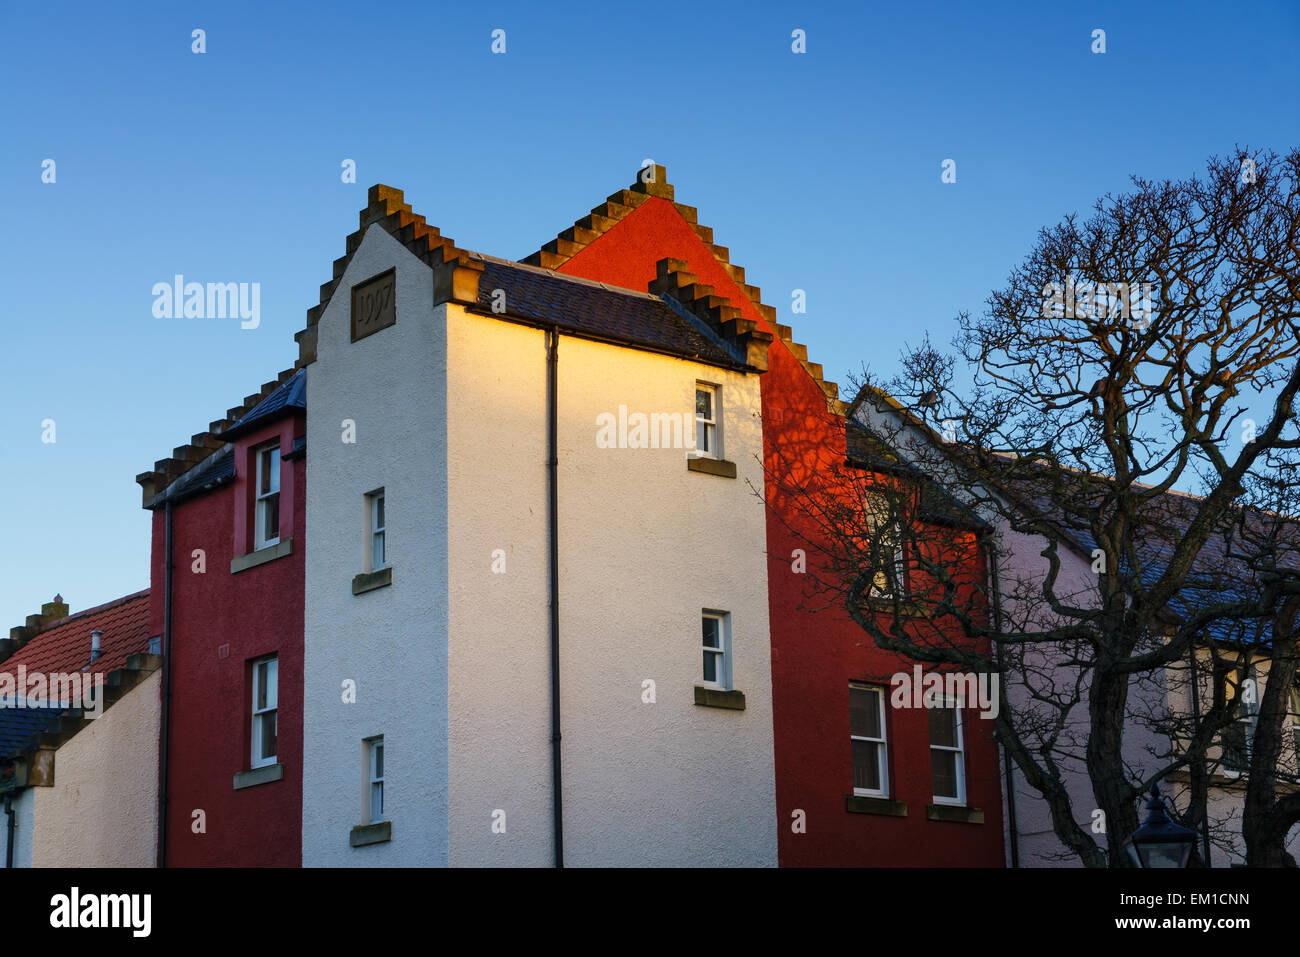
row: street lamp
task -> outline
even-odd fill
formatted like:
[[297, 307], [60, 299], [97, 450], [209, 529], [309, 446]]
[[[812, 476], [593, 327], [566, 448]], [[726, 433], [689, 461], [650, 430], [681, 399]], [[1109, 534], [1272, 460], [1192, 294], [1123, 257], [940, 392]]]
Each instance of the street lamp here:
[[1125, 846], [1128, 856], [1135, 867], [1148, 868], [1186, 868], [1195, 839], [1194, 832], [1170, 820], [1158, 791], [1157, 785], [1153, 782], [1146, 807], [1149, 812], [1148, 819], [1132, 836]]

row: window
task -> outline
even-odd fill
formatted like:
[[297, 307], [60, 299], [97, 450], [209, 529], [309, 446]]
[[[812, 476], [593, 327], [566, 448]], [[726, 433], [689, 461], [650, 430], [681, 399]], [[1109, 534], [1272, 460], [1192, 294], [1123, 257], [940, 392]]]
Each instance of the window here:
[[1290, 721], [1293, 734], [1293, 742], [1297, 759], [1297, 765], [1300, 766], [1300, 689], [1295, 689], [1290, 696]]
[[387, 567], [385, 525], [385, 491], [381, 489], [368, 495], [369, 561], [368, 571], [376, 571]]
[[277, 759], [278, 662], [275, 656], [252, 662], [253, 693], [252, 698], [252, 733], [250, 769], [275, 764]]
[[871, 597], [886, 598], [895, 596], [895, 589], [905, 592], [901, 527], [896, 516], [891, 515], [891, 500], [887, 494], [880, 492], [868, 492], [864, 506], [868, 533], [873, 539], [871, 546], [880, 566], [875, 572], [870, 593]]
[[930, 747], [934, 803], [965, 805], [963, 742], [960, 711], [952, 702], [948, 702], [942, 707], [930, 708], [929, 713], [930, 735]]
[[384, 745], [382, 735], [363, 741], [366, 757], [366, 784], [363, 820], [367, 825], [385, 821], [384, 804]]
[[853, 778], [853, 794], [863, 796], [888, 797], [889, 791], [887, 747], [883, 689], [877, 686], [850, 684], [850, 723]]
[[703, 685], [729, 691], [731, 680], [730, 653], [730, 617], [728, 613], [704, 611], [702, 616]]
[[696, 382], [696, 455], [722, 459], [718, 432], [719, 392], [718, 386], [706, 383]]
[[1230, 703], [1236, 702], [1238, 717], [1221, 731], [1223, 772], [1228, 776], [1237, 776], [1249, 770], [1255, 733], [1258, 724], [1259, 708], [1259, 688], [1255, 666], [1251, 664], [1248, 668], [1246, 674], [1239, 687], [1234, 686], [1230, 678], [1227, 690]]
[[254, 551], [277, 544], [279, 540], [279, 500], [281, 463], [278, 442], [256, 450], [256, 499], [254, 519]]

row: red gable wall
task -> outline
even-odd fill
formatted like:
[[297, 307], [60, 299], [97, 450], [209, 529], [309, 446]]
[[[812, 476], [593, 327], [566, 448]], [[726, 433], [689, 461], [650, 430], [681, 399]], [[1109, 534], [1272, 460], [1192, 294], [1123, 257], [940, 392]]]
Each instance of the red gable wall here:
[[[297, 867], [301, 865], [302, 727], [305, 537], [305, 458], [284, 463], [281, 485], [281, 538], [293, 537], [292, 554], [232, 575], [230, 560], [242, 551], [235, 516], [245, 517], [250, 486], [241, 479], [173, 507], [173, 597], [171, 653], [172, 683], [166, 845], [166, 866]], [[284, 779], [234, 790], [234, 774], [249, 769], [251, 732], [250, 659], [272, 654], [278, 655], [277, 759], [284, 767]], [[164, 512], [159, 508], [153, 516], [152, 582], [158, 600], [152, 602], [156, 632], [162, 632], [165, 540]], [[279, 435], [282, 450], [291, 449], [293, 436], [302, 430], [301, 415], [280, 420], [236, 442], [237, 460], [248, 461], [237, 453]], [[194, 810], [205, 811], [206, 833], [193, 832]], [[194, 549], [204, 550], [206, 571], [194, 572]]]

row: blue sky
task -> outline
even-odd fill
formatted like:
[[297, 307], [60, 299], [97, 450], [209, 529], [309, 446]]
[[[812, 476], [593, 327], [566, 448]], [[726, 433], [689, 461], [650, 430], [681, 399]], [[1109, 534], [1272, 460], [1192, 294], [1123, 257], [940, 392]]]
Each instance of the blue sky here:
[[[958, 310], [976, 310], [1030, 249], [1039, 228], [1127, 186], [1129, 174], [1180, 179], [1237, 145], [1282, 151], [1297, 143], [1300, 4], [1263, 2], [1244, 7], [1207, 3], [703, 4], [661, 1], [651, 4], [261, 4], [3, 5], [0, 14], [3, 126], [0, 172], [6, 347], [0, 357], [0, 486], [6, 503], [0, 630], [19, 623], [60, 591], [76, 611], [148, 585], [149, 525], [134, 478], [297, 358], [294, 341], [374, 182], [388, 183], [460, 246], [518, 259], [632, 180], [645, 157], [665, 165], [680, 201], [692, 205], [833, 380], [864, 363], [887, 375], [905, 342], [949, 342]], [[237, 319], [155, 319], [151, 287], [180, 273], [190, 281], [260, 283], [260, 326], [242, 330]], [[791, 289], [807, 290], [807, 314], [790, 316]], [[340, 182], [342, 160], [356, 160], [357, 184]], [[957, 183], [940, 183], [941, 162], [956, 160]], [[793, 29], [806, 30], [807, 53], [791, 53]], [[506, 30], [506, 53], [491, 53], [491, 31]], [[206, 30], [206, 53], [191, 52], [193, 29]], [[1090, 52], [1096, 28], [1106, 30], [1106, 53]], [[44, 159], [55, 159], [56, 182], [40, 181]], [[55, 443], [41, 442], [44, 419], [55, 420]]]

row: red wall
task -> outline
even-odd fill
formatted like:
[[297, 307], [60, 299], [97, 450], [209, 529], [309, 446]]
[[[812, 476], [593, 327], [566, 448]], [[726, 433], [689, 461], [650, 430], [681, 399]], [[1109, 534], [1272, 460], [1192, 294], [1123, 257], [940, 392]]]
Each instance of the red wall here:
[[[232, 575], [229, 564], [236, 553], [236, 500], [245, 498], [249, 489], [242, 480], [180, 503], [173, 510], [173, 588], [170, 731], [166, 862], [168, 866], [301, 866], [302, 702], [303, 662], [305, 458], [284, 462], [281, 480], [281, 539], [293, 536], [292, 554]], [[234, 791], [234, 774], [249, 768], [251, 707], [249, 659], [278, 654], [278, 761], [284, 765], [284, 779]], [[153, 518], [152, 585], [158, 598], [151, 610], [155, 633], [162, 633], [165, 537], [164, 512], [158, 509]], [[237, 461], [244, 466], [243, 449], [279, 436], [282, 451], [290, 449], [295, 434], [304, 431], [301, 415], [289, 416], [237, 442]], [[206, 834], [192, 832], [193, 810], [206, 812]], [[206, 552], [206, 572], [198, 575], [193, 570], [195, 548]]]
[[[782, 866], [891, 865], [904, 866], [1002, 866], [1004, 862], [999, 771], [991, 724], [969, 708], [964, 715], [968, 804], [984, 810], [985, 824], [927, 821], [926, 806], [931, 800], [928, 713], [923, 709], [886, 709], [889, 723], [891, 798], [908, 802], [907, 818], [849, 813], [844, 797], [852, 793], [849, 711], [849, 680], [884, 680], [897, 671], [911, 672], [912, 663], [882, 650], [839, 607], [829, 608], [812, 583], [813, 575], [794, 573], [790, 557], [796, 547], [807, 550], [811, 573], [816, 557], [799, 534], [814, 534], [771, 476], [807, 481], [842, 468], [845, 455], [844, 420], [828, 411], [821, 388], [778, 336], [770, 347], [769, 370], [761, 376], [768, 503], [767, 531], [779, 860]], [[643, 291], [656, 274], [656, 261], [668, 257], [686, 260], [692, 273], [769, 332], [776, 333], [671, 203], [653, 196], [556, 271]], [[806, 814], [806, 833], [793, 833], [791, 816], [796, 809]]]

